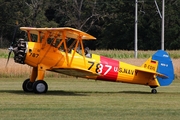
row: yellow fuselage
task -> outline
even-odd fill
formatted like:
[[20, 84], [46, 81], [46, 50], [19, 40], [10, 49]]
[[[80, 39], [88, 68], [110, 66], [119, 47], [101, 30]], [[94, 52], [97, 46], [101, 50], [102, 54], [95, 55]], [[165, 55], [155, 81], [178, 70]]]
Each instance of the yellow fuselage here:
[[[40, 43], [30, 42], [28, 42], [28, 48], [26, 52], [26, 54], [25, 63], [33, 67], [43, 67], [43, 69], [56, 72], [62, 73], [79, 77], [84, 77], [90, 79], [103, 80], [107, 81], [122, 82], [126, 83], [139, 84], [153, 86], [159, 86], [156, 80], [155, 81], [153, 77], [151, 74], [135, 71], [139, 67], [132, 65], [116, 60], [94, 54], [93, 55], [92, 53], [90, 58], [80, 54], [72, 50], [68, 53], [62, 51], [48, 44], [44, 45]], [[87, 75], [88, 72], [92, 74]]]

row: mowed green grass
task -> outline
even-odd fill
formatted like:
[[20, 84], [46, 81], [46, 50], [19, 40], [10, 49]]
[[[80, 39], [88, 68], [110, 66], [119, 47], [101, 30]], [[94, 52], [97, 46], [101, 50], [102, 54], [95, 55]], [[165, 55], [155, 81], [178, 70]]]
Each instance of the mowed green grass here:
[[89, 80], [70, 78], [46, 78], [46, 82], [48, 83], [49, 87], [49, 91], [45, 94], [24, 93], [22, 90], [22, 82], [25, 80], [22, 78], [0, 78], [0, 119], [3, 120], [131, 120], [129, 119], [138, 120], [175, 120], [179, 119], [180, 115], [180, 82], [176, 79], [170, 86], [166, 87], [161, 87], [157, 88], [158, 92], [157, 94], [150, 94], [151, 89], [146, 86], [135, 85], [129, 84], [108, 82]]

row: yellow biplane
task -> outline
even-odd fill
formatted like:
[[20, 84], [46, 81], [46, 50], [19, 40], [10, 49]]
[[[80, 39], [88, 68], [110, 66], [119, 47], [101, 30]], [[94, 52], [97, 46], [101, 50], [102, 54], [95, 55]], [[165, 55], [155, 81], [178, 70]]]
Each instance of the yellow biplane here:
[[57, 28], [40, 28], [24, 27], [19, 28], [27, 34], [27, 40], [23, 39], [20, 39], [9, 48], [11, 54], [12, 50], [14, 53], [14, 61], [21, 64], [26, 64], [32, 67], [32, 72], [29, 78], [25, 80], [22, 86], [25, 92], [46, 93], [48, 89], [48, 85], [44, 80], [45, 72], [50, 71], [64, 74], [72, 76], [85, 78], [90, 79], [118, 82], [137, 84], [149, 86], [152, 88], [152, 93], [157, 93], [156, 87], [162, 86], [166, 86], [172, 83], [174, 79], [174, 71], [172, 62], [167, 52], [159, 50], [151, 57], [144, 63], [140, 67], [129, 64], [102, 56], [90, 53], [88, 49], [84, 48], [83, 43], [84, 40], [96, 40], [96, 38], [86, 33], [76, 29], [67, 27]]

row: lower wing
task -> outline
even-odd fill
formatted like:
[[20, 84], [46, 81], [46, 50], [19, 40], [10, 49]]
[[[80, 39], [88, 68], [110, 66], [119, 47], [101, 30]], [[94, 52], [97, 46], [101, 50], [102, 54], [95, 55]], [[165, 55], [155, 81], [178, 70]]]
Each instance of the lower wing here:
[[52, 71], [64, 74], [77, 77], [81, 77], [91, 79], [95, 79], [98, 75], [99, 77], [99, 74], [91, 72], [91, 71], [85, 69], [75, 68], [53, 68], [49, 71]]

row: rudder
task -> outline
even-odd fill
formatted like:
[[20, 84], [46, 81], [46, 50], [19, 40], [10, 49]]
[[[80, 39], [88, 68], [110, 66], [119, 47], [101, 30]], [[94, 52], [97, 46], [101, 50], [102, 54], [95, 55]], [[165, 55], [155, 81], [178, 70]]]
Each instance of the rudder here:
[[168, 78], [164, 78], [157, 76], [157, 79], [161, 87], [162, 86], [167, 86], [171, 84], [173, 82], [174, 78], [174, 70], [171, 58], [170, 57], [167, 52], [166, 52], [162, 50], [158, 50], [152, 57], [152, 60], [158, 61], [158, 64], [156, 72], [161, 73], [159, 74], [163, 74], [167, 76], [168, 76]]

